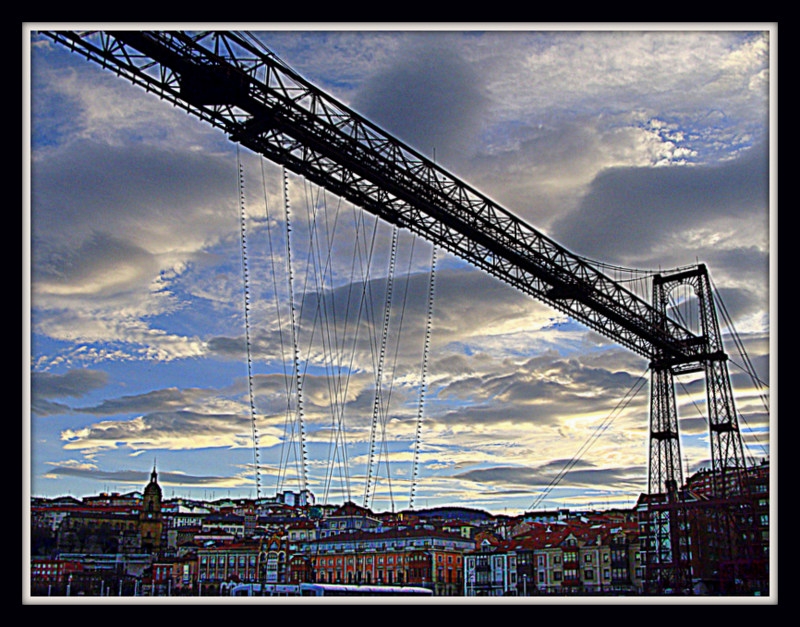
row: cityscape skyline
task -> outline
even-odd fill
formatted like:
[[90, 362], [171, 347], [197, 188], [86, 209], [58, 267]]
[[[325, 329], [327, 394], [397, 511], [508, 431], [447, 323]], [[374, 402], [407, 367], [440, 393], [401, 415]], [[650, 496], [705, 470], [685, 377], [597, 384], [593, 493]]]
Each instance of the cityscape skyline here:
[[[392, 230], [229, 142], [221, 133], [30, 31], [30, 332], [29, 483], [32, 496], [140, 490], [156, 459], [164, 494], [220, 493], [235, 498], [299, 488], [287, 474], [284, 372], [286, 305], [292, 285], [275, 268], [286, 264], [285, 206], [292, 208], [295, 285], [306, 297], [300, 346], [313, 347], [314, 314], [331, 302], [344, 312], [361, 287], [372, 325], [361, 327], [360, 309], [326, 329], [338, 334], [336, 356], [304, 352], [309, 488], [319, 502], [356, 502], [376, 511], [403, 510], [413, 497], [416, 507], [463, 506], [498, 513], [596, 503], [628, 508], [647, 487], [647, 361], [440, 250], [437, 254], [421, 437], [415, 450], [432, 247], [402, 231], [398, 236], [394, 293], [407, 299], [391, 312], [386, 374], [393, 391], [368, 478], [377, 351]], [[723, 30], [372, 30], [259, 30], [256, 34], [274, 53], [304, 76], [579, 255], [621, 267], [660, 269], [705, 262], [762, 382], [769, 382], [771, 353], [770, 150], [771, 43], [776, 34], [769, 25]], [[687, 473], [709, 465], [702, 379], [688, 379], [679, 386], [683, 463]], [[747, 451], [755, 458], [769, 457], [770, 417], [731, 352], [731, 373]], [[301, 265], [313, 252], [312, 229], [335, 228], [329, 266]], [[256, 487], [249, 384], [256, 402], [260, 485]], [[247, 276], [243, 277], [240, 209], [246, 210]], [[340, 417], [332, 412], [334, 390], [347, 393]], [[335, 426], [342, 416], [347, 424], [345, 444]], [[244, 289], [251, 301], [245, 321]]]

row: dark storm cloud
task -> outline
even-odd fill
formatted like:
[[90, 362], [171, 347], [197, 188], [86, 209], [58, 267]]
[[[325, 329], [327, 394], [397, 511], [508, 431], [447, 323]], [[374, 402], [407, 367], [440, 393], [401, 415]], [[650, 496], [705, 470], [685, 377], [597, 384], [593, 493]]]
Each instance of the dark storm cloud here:
[[480, 74], [460, 57], [455, 48], [444, 41], [441, 34], [418, 33], [412, 37], [405, 50], [397, 51], [390, 65], [381, 68], [364, 83], [354, 98], [353, 107], [395, 136], [423, 154], [432, 157], [435, 150], [437, 160], [444, 163], [457, 162], [473, 139], [467, 130], [478, 128], [480, 118], [488, 103]]
[[69, 397], [78, 398], [84, 396], [90, 392], [105, 386], [108, 380], [108, 374], [101, 371], [85, 369], [71, 370], [63, 374], [55, 374], [43, 372], [31, 372], [31, 387], [32, 395], [36, 398], [58, 398]]
[[596, 177], [578, 209], [555, 220], [550, 230], [554, 238], [578, 254], [606, 260], [623, 260], [629, 255], [639, 256], [649, 253], [655, 246], [666, 241], [672, 236], [680, 236], [691, 229], [725, 218], [736, 219], [763, 215], [763, 225], [766, 230], [769, 203], [768, 188], [768, 157], [766, 146], [758, 145], [745, 152], [737, 159], [717, 164], [687, 167], [609, 168]]

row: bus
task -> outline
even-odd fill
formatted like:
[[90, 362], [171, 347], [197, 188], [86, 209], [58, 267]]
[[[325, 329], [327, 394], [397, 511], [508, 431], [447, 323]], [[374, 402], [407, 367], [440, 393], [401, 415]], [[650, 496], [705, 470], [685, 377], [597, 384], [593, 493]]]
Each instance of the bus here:
[[411, 586], [376, 585], [358, 585], [318, 583], [300, 583], [300, 596], [403, 596], [428, 597], [433, 595], [432, 590], [423, 587]]
[[284, 584], [264, 584], [264, 589], [262, 594], [262, 587], [260, 583], [249, 583], [245, 584], [238, 584], [231, 587], [229, 592], [230, 596], [237, 597], [247, 597], [266, 596], [273, 597], [278, 596], [282, 597], [299, 596], [300, 592], [298, 585]]

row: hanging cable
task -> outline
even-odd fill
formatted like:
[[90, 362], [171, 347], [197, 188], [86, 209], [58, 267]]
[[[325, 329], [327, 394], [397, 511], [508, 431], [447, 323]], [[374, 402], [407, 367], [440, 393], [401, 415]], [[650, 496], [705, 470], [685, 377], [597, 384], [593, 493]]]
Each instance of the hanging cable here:
[[[356, 241], [353, 265], [351, 271], [351, 289], [354, 284], [354, 272], [357, 258], [361, 272], [361, 286], [359, 304], [356, 314], [355, 327], [353, 335], [352, 346], [349, 357], [349, 363], [345, 371], [342, 397], [343, 401], [340, 409], [342, 416], [340, 424], [342, 430], [341, 434], [344, 438], [344, 411], [351, 378], [355, 368], [359, 334], [362, 320], [366, 315], [364, 310], [368, 308], [367, 301], [373, 257], [377, 238], [379, 220], [376, 216], [373, 223], [371, 235], [368, 243], [365, 236], [363, 244], [367, 249], [362, 251], [360, 242]], [[364, 212], [354, 209], [356, 226], [363, 225]], [[348, 312], [345, 316], [345, 331], [343, 335], [343, 348], [346, 335], [346, 329], [349, 319], [349, 309], [350, 291], [348, 297]], [[347, 487], [347, 500], [351, 501], [349, 481]]]
[[393, 284], [398, 242], [398, 230], [395, 225], [392, 230], [392, 236], [390, 248], [390, 255], [384, 306], [384, 314], [376, 373], [375, 390], [372, 419], [371, 423], [367, 469], [367, 476], [363, 503], [363, 507], [369, 507], [372, 497], [371, 493], [373, 468], [375, 456], [375, 444], [382, 404], [382, 390], [387, 341], [392, 304]]
[[413, 457], [412, 468], [411, 489], [409, 503], [409, 509], [413, 509], [418, 477], [419, 451], [420, 447], [424, 405], [427, 382], [427, 370], [433, 314], [436, 261], [436, 247], [434, 246], [432, 252], [428, 292], [427, 314], [422, 363], [421, 379], [416, 426]]
[[[409, 291], [411, 271], [413, 263], [414, 252], [416, 241], [416, 237], [412, 237], [411, 242], [408, 261], [408, 266], [405, 275], [406, 278], [402, 301], [400, 308], [399, 319], [395, 342], [394, 355], [392, 362], [391, 373], [396, 372], [398, 360], [407, 303]], [[390, 377], [382, 421], [382, 429], [384, 458], [391, 509], [393, 513], [395, 510], [395, 503], [394, 499], [389, 460], [389, 454], [386, 443], [386, 429], [388, 418], [388, 410], [390, 406], [393, 391], [395, 376]]]
[[[733, 321], [713, 281], [709, 278], [711, 285], [714, 300], [718, 308], [722, 313], [725, 323], [730, 333], [739, 354], [745, 366], [740, 365], [734, 360], [729, 361], [741, 369], [749, 376], [758, 393], [760, 399], [768, 416], [770, 412], [768, 396], [764, 388], [769, 387], [759, 378], [742, 341], [733, 323]], [[766, 447], [750, 429], [753, 437], [764, 453], [766, 453]], [[739, 421], [749, 428], [746, 420], [742, 414], [737, 411]], [[752, 466], [755, 463], [751, 454], [750, 457]], [[745, 447], [749, 448], [744, 441]]]
[[[336, 389], [339, 401], [336, 406], [336, 416], [329, 449], [329, 463], [326, 475], [324, 494], [324, 502], [327, 502], [329, 491], [332, 484], [335, 464], [339, 459], [339, 451], [346, 455], [344, 416], [350, 374], [352, 370], [352, 357], [355, 352], [356, 345], [354, 340], [353, 349], [349, 366], [345, 367], [345, 347], [350, 317], [351, 305], [355, 283], [357, 253], [360, 249], [361, 229], [363, 222], [363, 213], [359, 213], [353, 208], [355, 233], [353, 237], [353, 250], [343, 322], [343, 326], [340, 343], [335, 333], [336, 379]], [[346, 499], [350, 501], [350, 490], [349, 473], [345, 461], [345, 477], [339, 477], [345, 479]]]
[[732, 319], [713, 281], [709, 278], [711, 282], [715, 302], [722, 313], [726, 325], [730, 332], [738, 352], [745, 365], [735, 364], [749, 375], [753, 383], [760, 393], [759, 395], [766, 411], [769, 412], [769, 402], [767, 394], [763, 392], [764, 388], [768, 387], [758, 376], [741, 339], [735, 327]]
[[307, 487], [307, 456], [305, 432], [301, 374], [298, 335], [298, 324], [294, 290], [291, 238], [291, 215], [289, 195], [289, 184], [287, 170], [282, 168], [283, 180], [284, 204], [286, 226], [286, 259], [289, 290], [290, 322], [292, 346], [292, 382], [296, 399], [295, 412], [295, 419], [290, 421], [292, 426], [291, 431], [293, 438], [295, 426], [299, 437], [300, 450], [295, 459], [296, 464], [299, 464], [298, 473], [301, 491], [305, 491]]
[[[286, 343], [282, 319], [280, 291], [278, 285], [277, 276], [275, 247], [272, 238], [272, 229], [273, 219], [270, 212], [270, 205], [267, 191], [266, 174], [264, 167], [264, 161], [262, 157], [261, 164], [262, 192], [264, 197], [266, 222], [267, 226], [267, 240], [268, 246], [267, 257], [270, 261], [270, 271], [272, 282], [280, 348], [280, 362], [283, 373], [287, 404], [286, 413], [287, 419], [290, 414], [291, 400], [291, 379], [286, 363]], [[283, 460], [287, 445], [285, 439], [281, 443], [280, 461], [278, 473], [276, 480], [276, 495], [282, 490], [282, 475], [284, 468]]]
[[[327, 220], [327, 199], [320, 187], [315, 201], [314, 191], [306, 181], [305, 189], [307, 213], [309, 228], [309, 258], [307, 278], [313, 275], [316, 303], [309, 341], [308, 355], [311, 355], [315, 330], [319, 324], [319, 335], [322, 346], [322, 360], [325, 370], [329, 396], [328, 404], [331, 416], [331, 434], [329, 444], [329, 458], [331, 462], [331, 471], [338, 461], [342, 485], [349, 485], [349, 476], [345, 479], [341, 472], [341, 467], [347, 467], [346, 445], [343, 441], [341, 430], [338, 425], [340, 416], [339, 407], [339, 388], [336, 384], [334, 366], [335, 361], [336, 329], [331, 333], [331, 325], [335, 326], [335, 307], [333, 302], [331, 316], [333, 323], [329, 317], [325, 286], [327, 275], [331, 273], [330, 281], [333, 282], [331, 264], [333, 243], [341, 201], [337, 204], [336, 215], [332, 233]], [[318, 226], [318, 217], [321, 208], [325, 219], [325, 231], [327, 255], [323, 264], [321, 250], [321, 237]], [[323, 498], [323, 503], [328, 501], [329, 478], [326, 477]]]
[[246, 227], [247, 219], [246, 215], [245, 194], [243, 167], [240, 160], [239, 146], [236, 147], [239, 196], [241, 253], [242, 267], [244, 310], [246, 357], [252, 441], [254, 460], [254, 469], [256, 489], [256, 500], [260, 499], [261, 493], [260, 464], [259, 436], [257, 426], [256, 412], [254, 398], [251, 346], [250, 322], [249, 318], [250, 304], [249, 270], [248, 263]]

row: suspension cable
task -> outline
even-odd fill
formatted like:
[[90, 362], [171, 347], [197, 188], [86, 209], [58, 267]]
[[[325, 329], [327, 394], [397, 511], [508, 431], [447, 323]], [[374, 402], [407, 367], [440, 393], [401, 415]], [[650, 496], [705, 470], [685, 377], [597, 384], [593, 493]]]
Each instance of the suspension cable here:
[[[744, 366], [737, 364], [736, 365], [749, 375], [757, 389], [760, 391], [767, 387], [767, 384], [760, 380], [745, 348], [740, 336], [735, 327], [732, 319], [713, 281], [709, 277], [713, 290], [714, 299], [723, 315], [725, 323], [729, 330], [740, 356], [744, 362]], [[760, 393], [760, 397], [764, 405], [765, 410], [769, 413], [769, 407], [768, 396], [764, 393]]]
[[[362, 236], [363, 214], [359, 214], [353, 208], [355, 233], [353, 239], [353, 251], [343, 321], [343, 328], [340, 344], [338, 338], [338, 333], [334, 334], [336, 362], [336, 389], [339, 400], [336, 407], [335, 423], [329, 448], [329, 464], [326, 476], [324, 492], [324, 499], [326, 503], [333, 478], [334, 466], [339, 454], [340, 447], [346, 456], [346, 448], [344, 420], [345, 408], [350, 377], [352, 369], [352, 358], [346, 373], [344, 365], [345, 346], [350, 318], [351, 304], [355, 282], [357, 252], [360, 250], [360, 241]], [[340, 480], [345, 480], [346, 498], [350, 501], [350, 488], [349, 471], [345, 462], [345, 477], [341, 477], [341, 465], [340, 469]], [[355, 339], [351, 355], [355, 354]]]
[[297, 427], [300, 440], [300, 449], [299, 456], [296, 456], [295, 463], [300, 465], [298, 472], [301, 483], [301, 491], [305, 491], [307, 487], [307, 459], [302, 388], [302, 374], [300, 368], [300, 359], [298, 337], [298, 323], [294, 291], [294, 275], [292, 260], [291, 231], [292, 233], [288, 175], [285, 168], [282, 168], [283, 179], [284, 205], [286, 225], [286, 257], [289, 292], [290, 318], [292, 349], [292, 366], [293, 384], [296, 396], [296, 419], [291, 422], [292, 426], [291, 431], [293, 438], [295, 425]]
[[367, 477], [364, 498], [364, 507], [369, 507], [372, 496], [371, 492], [372, 484], [372, 472], [375, 456], [375, 443], [379, 416], [382, 404], [382, 388], [387, 342], [392, 303], [394, 274], [397, 254], [398, 230], [395, 225], [392, 229], [392, 236], [390, 248], [390, 255], [384, 306], [383, 324], [379, 349], [378, 362], [376, 372], [375, 391], [371, 424], [367, 468]]
[[[281, 301], [277, 278], [278, 273], [276, 267], [275, 256], [275, 248], [272, 238], [272, 219], [266, 181], [266, 174], [264, 166], [265, 159], [261, 158], [261, 167], [262, 189], [264, 198], [267, 227], [268, 257], [270, 261], [270, 271], [274, 296], [280, 348], [280, 363], [282, 368], [286, 395], [286, 419], [285, 430], [288, 431], [288, 420], [291, 410], [291, 377], [286, 362], [286, 343], [281, 306]], [[284, 438], [281, 443], [280, 460], [276, 482], [276, 494], [281, 491], [282, 483], [282, 474], [284, 470], [283, 460], [288, 444]]]
[[[337, 206], [332, 232], [327, 220], [327, 198], [320, 187], [315, 201], [313, 191], [306, 182], [306, 198], [309, 227], [309, 267], [313, 265], [316, 304], [309, 342], [309, 354], [311, 354], [314, 332], [319, 323], [324, 365], [330, 402], [328, 403], [331, 415], [331, 433], [329, 444], [330, 474], [326, 477], [323, 498], [327, 503], [329, 483], [332, 476], [333, 468], [339, 460], [340, 478], [349, 496], [349, 474], [346, 445], [341, 418], [339, 393], [342, 389], [334, 379], [334, 369], [337, 341], [335, 298], [331, 305], [333, 309], [330, 320], [325, 289], [326, 278], [331, 271], [332, 249], [341, 203], [341, 198]], [[320, 200], [326, 217], [325, 232], [327, 253], [324, 265], [322, 259], [318, 219]], [[333, 326], [333, 337], [331, 337], [331, 326]], [[344, 467], [344, 477], [341, 471]]]
[[[416, 237], [412, 237], [409, 254], [408, 267], [405, 274], [406, 278], [405, 285], [399, 317], [398, 326], [396, 337], [394, 355], [392, 362], [392, 373], [396, 372], [399, 355], [399, 350], [401, 343], [402, 333], [409, 291], [411, 270], [412, 269], [414, 252], [416, 241]], [[393, 391], [395, 376], [390, 377], [382, 421], [383, 447], [384, 457], [390, 501], [391, 505], [391, 511], [394, 512], [395, 508], [389, 461], [389, 454], [386, 443], [386, 427], [388, 419], [388, 410], [390, 406]]]
[[422, 367], [415, 436], [412, 469], [412, 479], [409, 503], [409, 509], [413, 509], [418, 476], [419, 455], [424, 405], [427, 383], [428, 352], [429, 353], [434, 301], [436, 261], [436, 247], [432, 246], [431, 267], [428, 290], [427, 314], [425, 334], [423, 349]]
[[249, 311], [250, 311], [250, 295], [246, 229], [246, 217], [245, 194], [243, 167], [240, 160], [240, 152], [237, 144], [237, 164], [239, 195], [241, 252], [243, 287], [243, 296], [247, 371], [252, 441], [253, 448], [255, 481], [256, 487], [256, 500], [260, 499], [261, 494], [259, 435], [257, 425], [253, 381]]
[[[711, 284], [714, 299], [719, 309], [722, 313], [725, 323], [730, 333], [738, 352], [744, 363], [744, 367], [733, 360], [731, 362], [745, 372], [750, 378], [757, 390], [760, 399], [768, 416], [770, 412], [768, 396], [764, 390], [768, 386], [759, 378], [742, 341], [735, 327], [732, 319], [718, 290], [709, 277]], [[761, 442], [756, 434], [750, 429], [753, 438], [763, 451], [767, 451], [765, 445]], [[737, 411], [737, 415], [741, 423], [750, 428], [743, 414]], [[755, 463], [752, 455], [750, 455], [751, 465]], [[745, 441], [744, 445], [749, 451], [749, 447]]]

